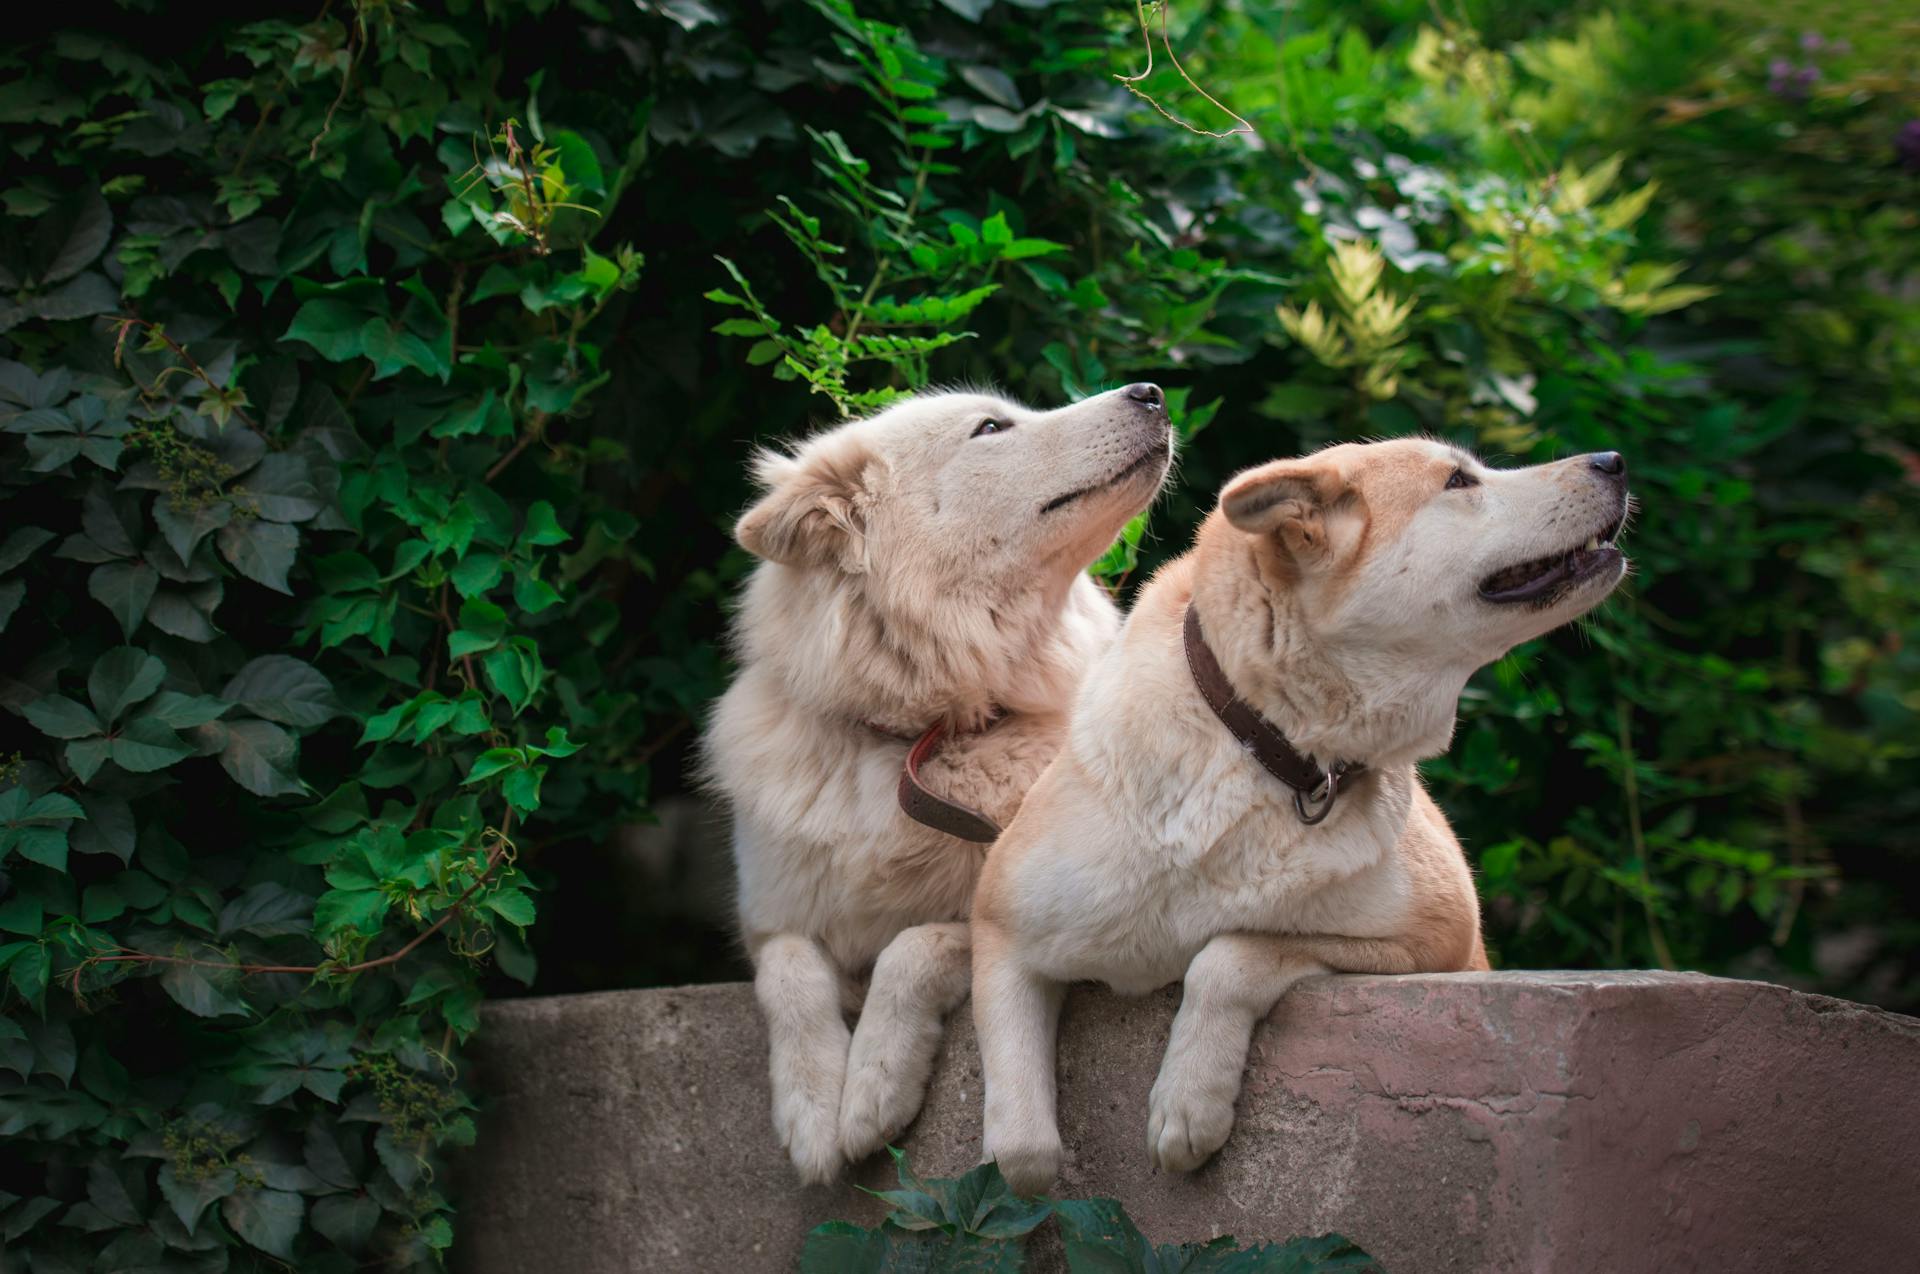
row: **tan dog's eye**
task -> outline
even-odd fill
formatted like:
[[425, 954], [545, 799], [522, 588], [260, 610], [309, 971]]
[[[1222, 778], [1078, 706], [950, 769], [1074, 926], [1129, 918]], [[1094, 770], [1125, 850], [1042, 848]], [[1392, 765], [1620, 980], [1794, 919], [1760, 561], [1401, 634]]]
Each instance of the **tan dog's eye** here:
[[1003, 432], [1012, 428], [1012, 423], [991, 418], [983, 420], [973, 432], [971, 437], [977, 437], [987, 434]]
[[1462, 469], [1456, 467], [1450, 475], [1444, 487], [1449, 490], [1469, 488], [1480, 484], [1478, 479], [1467, 473]]

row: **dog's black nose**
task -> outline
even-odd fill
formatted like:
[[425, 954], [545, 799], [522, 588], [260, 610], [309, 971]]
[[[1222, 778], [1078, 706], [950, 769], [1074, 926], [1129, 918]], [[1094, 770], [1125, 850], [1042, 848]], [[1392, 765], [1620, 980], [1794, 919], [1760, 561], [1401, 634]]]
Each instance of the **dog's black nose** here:
[[1623, 456], [1619, 452], [1609, 451], [1605, 452], [1593, 453], [1589, 456], [1589, 462], [1593, 468], [1601, 473], [1614, 477], [1622, 477], [1626, 471], [1626, 463]]
[[1153, 383], [1141, 382], [1126, 386], [1122, 392], [1124, 397], [1154, 408], [1164, 407], [1164, 396], [1160, 387]]

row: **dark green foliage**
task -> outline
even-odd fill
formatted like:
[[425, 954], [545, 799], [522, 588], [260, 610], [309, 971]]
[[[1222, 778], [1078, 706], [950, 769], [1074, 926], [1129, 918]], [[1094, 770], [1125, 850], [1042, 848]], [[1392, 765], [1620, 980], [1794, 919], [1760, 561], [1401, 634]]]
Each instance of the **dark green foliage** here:
[[902, 1188], [872, 1193], [892, 1208], [879, 1227], [868, 1229], [843, 1221], [826, 1222], [809, 1233], [800, 1260], [801, 1274], [905, 1274], [922, 1271], [956, 1274], [965, 1271], [1016, 1273], [1026, 1267], [1028, 1238], [1050, 1218], [1057, 1219], [1059, 1236], [1071, 1274], [1320, 1274], [1334, 1271], [1377, 1272], [1380, 1267], [1343, 1236], [1330, 1235], [1241, 1248], [1230, 1236], [1192, 1244], [1155, 1245], [1143, 1236], [1117, 1201], [1110, 1199], [1060, 1200], [1019, 1198], [1010, 1191], [994, 1162], [980, 1165], [959, 1178], [920, 1179], [913, 1174], [902, 1151], [890, 1148]]
[[[434, 1264], [453, 1239], [441, 1152], [473, 1135], [460, 1052], [487, 990], [724, 976], [724, 940], [656, 901], [641, 927], [608, 902], [607, 833], [690, 782], [686, 740], [725, 676], [721, 606], [746, 565], [724, 532], [745, 499], [745, 447], [943, 380], [989, 380], [1043, 403], [1146, 377], [1165, 382], [1186, 444], [1176, 489], [1098, 568], [1115, 587], [1178, 550], [1233, 469], [1339, 438], [1428, 429], [1518, 463], [1602, 446], [1627, 452], [1643, 510], [1627, 540], [1638, 574], [1592, 622], [1522, 649], [1471, 685], [1454, 749], [1428, 769], [1480, 869], [1495, 958], [1506, 964], [1657, 964], [1764, 973], [1912, 1008], [1920, 930], [1909, 891], [1920, 745], [1916, 187], [1911, 74], [1869, 39], [1801, 48], [1801, 24], [1625, 3], [1611, 10], [1489, 5], [1477, 32], [1418, 5], [1174, 6], [1169, 30], [1186, 69], [1259, 131], [1259, 142], [1188, 135], [1113, 79], [1145, 64], [1126, 5], [879, 0], [456, 3], [434, 10], [360, 0], [285, 18], [187, 20], [146, 3], [37, 11], [0, 57], [0, 641], [0, 1241], [31, 1270]], [[939, 1251], [999, 1253], [995, 1214], [927, 1187]], [[1205, 129], [1229, 124], [1170, 69], [1164, 50], [1139, 91]]]

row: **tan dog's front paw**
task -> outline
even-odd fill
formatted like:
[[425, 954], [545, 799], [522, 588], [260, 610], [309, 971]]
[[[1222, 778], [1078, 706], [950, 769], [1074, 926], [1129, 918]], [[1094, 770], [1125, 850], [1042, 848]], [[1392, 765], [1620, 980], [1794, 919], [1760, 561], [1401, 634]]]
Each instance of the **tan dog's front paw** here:
[[831, 1183], [838, 1175], [844, 1161], [840, 1150], [836, 1114], [832, 1109], [797, 1100], [775, 1114], [776, 1130], [782, 1144], [788, 1151], [797, 1172], [806, 1185]]
[[987, 1147], [987, 1158], [997, 1163], [1002, 1175], [1014, 1193], [1021, 1196], [1039, 1195], [1049, 1190], [1058, 1176], [1063, 1150], [1057, 1131], [1011, 1139], [990, 1140]]
[[1206, 1162], [1227, 1140], [1234, 1122], [1234, 1101], [1195, 1088], [1162, 1090], [1157, 1084], [1150, 1102], [1148, 1145], [1150, 1160], [1159, 1171], [1191, 1172]]
[[918, 1111], [922, 1096], [918, 1085], [903, 1082], [898, 1073], [876, 1058], [856, 1063], [850, 1070], [843, 1093], [843, 1101], [839, 1124], [839, 1146], [847, 1161], [858, 1162], [887, 1144], [911, 1123]]

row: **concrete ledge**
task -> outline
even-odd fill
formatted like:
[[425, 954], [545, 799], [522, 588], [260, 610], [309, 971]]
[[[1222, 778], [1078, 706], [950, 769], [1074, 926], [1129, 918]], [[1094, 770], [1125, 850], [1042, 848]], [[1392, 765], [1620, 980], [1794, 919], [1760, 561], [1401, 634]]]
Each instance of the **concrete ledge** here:
[[[1397, 1274], [1450, 1270], [1765, 1271], [1911, 1268], [1920, 1243], [1920, 1020], [1770, 986], [1680, 973], [1549, 973], [1313, 978], [1294, 989], [1257, 1036], [1233, 1139], [1194, 1177], [1155, 1177], [1145, 1157], [1146, 1101], [1177, 1002], [1177, 989], [1133, 1001], [1080, 989], [1068, 1000], [1061, 1047], [1062, 1128], [1068, 1150], [1062, 1192], [1116, 1196], [1156, 1241], [1345, 1232]], [[762, 1028], [747, 986], [726, 985], [505, 1002], [488, 1006], [478, 1048], [488, 1103], [478, 1148], [463, 1166], [459, 1266], [470, 1274], [518, 1271], [792, 1270], [804, 1232], [826, 1218], [878, 1219], [875, 1203], [849, 1187], [798, 1188], [770, 1130]], [[904, 1142], [923, 1174], [953, 1175], [978, 1160], [980, 1071], [967, 1010], [957, 1014], [927, 1108]], [[884, 1155], [852, 1176], [867, 1186], [892, 1184]]]

